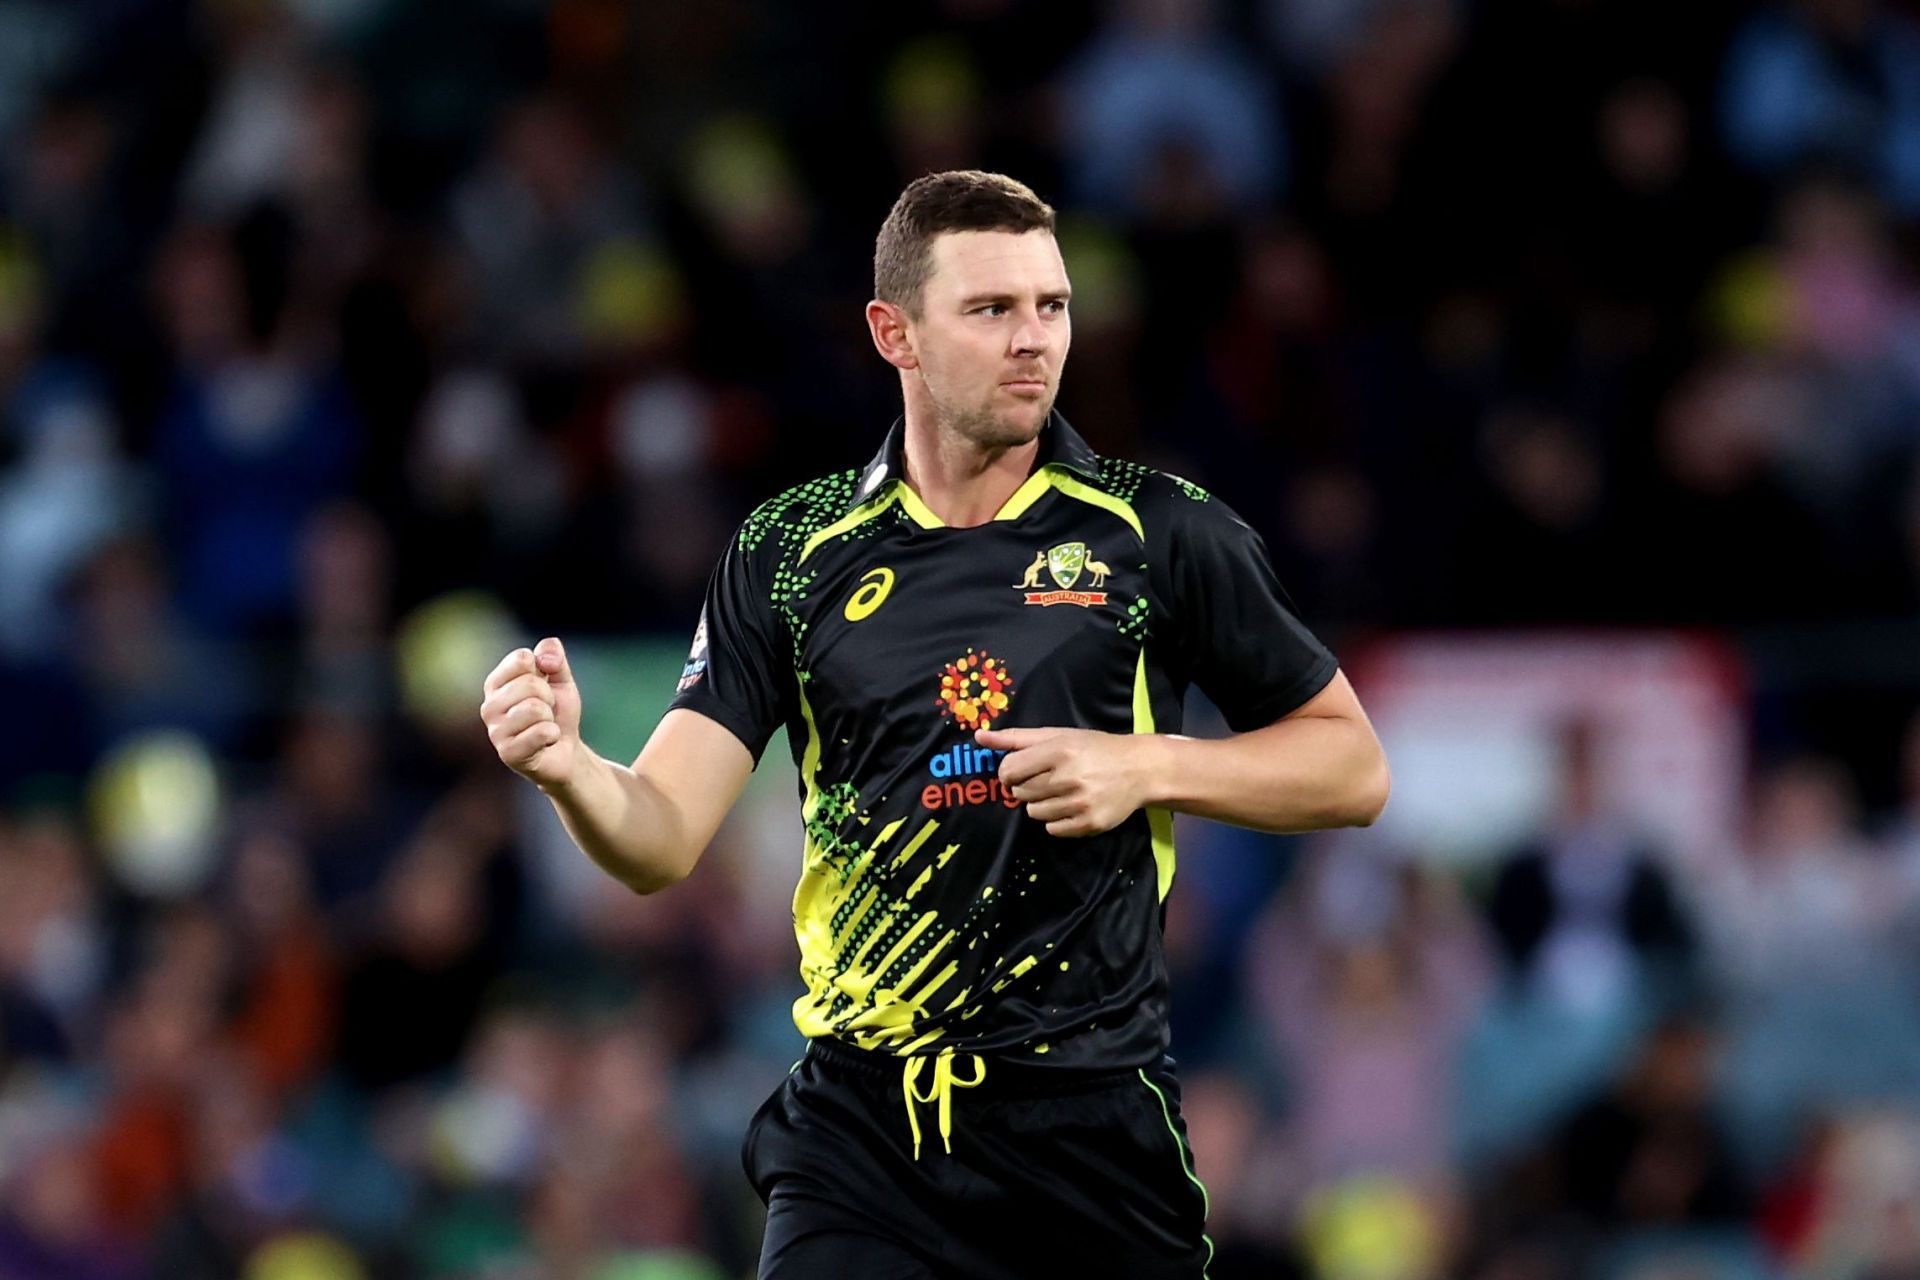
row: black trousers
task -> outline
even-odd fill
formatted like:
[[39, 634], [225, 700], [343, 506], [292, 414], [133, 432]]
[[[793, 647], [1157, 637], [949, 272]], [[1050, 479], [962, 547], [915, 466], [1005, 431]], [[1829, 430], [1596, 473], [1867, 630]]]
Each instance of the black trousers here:
[[[979, 1087], [951, 1089], [951, 1154], [941, 1136], [935, 1100], [915, 1104], [921, 1135], [917, 1160], [903, 1085], [904, 1059], [818, 1040], [750, 1122], [741, 1153], [748, 1178], [770, 1210], [759, 1268], [760, 1280], [1057, 1280], [1066, 1277], [1202, 1280], [1213, 1248], [1204, 1235], [1206, 1191], [1194, 1175], [1171, 1057], [1145, 1069], [1073, 1073], [991, 1061]], [[922, 1099], [929, 1094], [932, 1071], [921, 1070], [916, 1086]], [[964, 1082], [973, 1076], [964, 1054], [954, 1072]]]

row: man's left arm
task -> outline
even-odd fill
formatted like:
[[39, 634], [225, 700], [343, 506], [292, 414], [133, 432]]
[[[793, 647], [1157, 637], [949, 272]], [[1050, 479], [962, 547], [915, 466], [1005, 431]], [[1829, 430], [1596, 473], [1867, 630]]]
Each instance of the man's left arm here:
[[1336, 659], [1298, 617], [1259, 535], [1223, 502], [1185, 482], [1162, 476], [1143, 485], [1133, 500], [1143, 522], [1153, 625], [1146, 641], [1150, 685], [1172, 702], [1190, 682], [1206, 693], [1235, 733], [1226, 739], [1200, 740], [1169, 734], [1119, 734], [1077, 729], [1012, 729], [981, 736], [980, 744], [1013, 752], [1002, 761], [1001, 780], [1054, 835], [1086, 836], [1110, 829], [1142, 807], [1166, 808], [1268, 831], [1291, 832], [1371, 823], [1385, 805], [1390, 779], [1381, 745]]
[[1002, 782], [1054, 836], [1090, 836], [1111, 829], [1140, 807], [1161, 807], [1264, 831], [1295, 832], [1371, 824], [1385, 807], [1391, 780], [1384, 752], [1346, 676], [1337, 671], [1324, 688], [1305, 703], [1270, 725], [1217, 740], [1158, 734], [1129, 735], [1060, 728], [984, 730], [975, 734], [979, 745], [1010, 752], [1001, 762]]

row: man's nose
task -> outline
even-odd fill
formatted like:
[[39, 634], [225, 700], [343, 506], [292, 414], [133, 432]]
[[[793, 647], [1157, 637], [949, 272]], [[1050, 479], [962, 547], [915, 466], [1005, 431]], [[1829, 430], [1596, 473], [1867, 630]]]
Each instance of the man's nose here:
[[1037, 310], [1022, 310], [1020, 324], [1016, 326], [1011, 339], [1013, 353], [1019, 355], [1037, 355], [1045, 351], [1050, 344], [1050, 337]]

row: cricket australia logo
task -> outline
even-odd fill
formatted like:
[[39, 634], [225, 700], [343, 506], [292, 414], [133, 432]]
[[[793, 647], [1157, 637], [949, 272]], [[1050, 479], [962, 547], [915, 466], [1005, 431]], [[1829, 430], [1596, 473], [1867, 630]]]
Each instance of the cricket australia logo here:
[[[1103, 587], [1111, 569], [1090, 554], [1085, 542], [1062, 543], [1037, 554], [1020, 581], [1013, 586], [1025, 592], [1026, 605], [1072, 604], [1087, 607], [1107, 604], [1107, 593], [1101, 590], [1077, 591], [1072, 589], [1085, 574], [1090, 580], [1088, 585], [1094, 588]], [[1056, 589], [1046, 590], [1040, 581], [1043, 570], [1050, 576]]]

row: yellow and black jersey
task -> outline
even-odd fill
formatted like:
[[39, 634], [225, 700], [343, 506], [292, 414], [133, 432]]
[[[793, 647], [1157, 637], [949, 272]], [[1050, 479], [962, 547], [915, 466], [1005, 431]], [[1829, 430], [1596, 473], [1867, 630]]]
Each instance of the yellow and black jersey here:
[[1270, 723], [1306, 702], [1334, 676], [1336, 661], [1297, 619], [1256, 533], [1194, 484], [1134, 463], [1097, 456], [1056, 412], [1043, 429], [1038, 467], [990, 523], [946, 528], [904, 481], [903, 424], [897, 421], [871, 464], [803, 484], [762, 505], [747, 520], [714, 573], [699, 630], [674, 703], [708, 716], [735, 733], [758, 758], [777, 725], [787, 725], [802, 787], [805, 859], [793, 905], [806, 993], [793, 1012], [803, 1034], [906, 1055], [962, 1052], [1072, 1068], [1134, 1067], [1158, 1061], [1168, 1042], [1163, 906], [1176, 871], [1169, 813], [1147, 809], [1093, 839], [1052, 838], [999, 784], [998, 754], [975, 746], [976, 728], [1065, 726], [1119, 733], [1179, 732], [1184, 690], [1197, 683], [1241, 732]]

